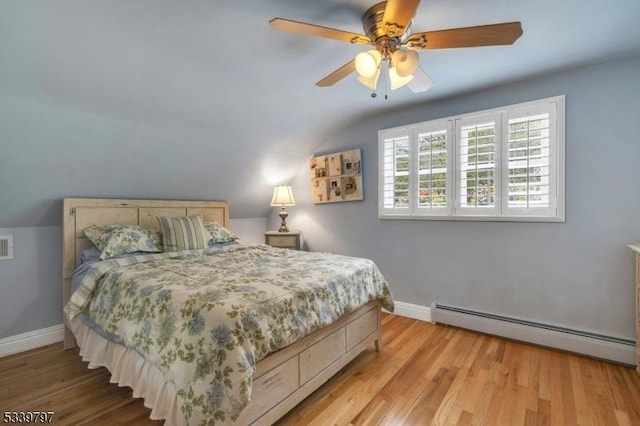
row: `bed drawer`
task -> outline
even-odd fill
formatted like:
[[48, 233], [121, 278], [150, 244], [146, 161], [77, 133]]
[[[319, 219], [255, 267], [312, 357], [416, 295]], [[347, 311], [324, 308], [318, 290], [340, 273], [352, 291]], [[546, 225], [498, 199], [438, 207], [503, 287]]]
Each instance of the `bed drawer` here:
[[300, 364], [300, 385], [304, 384], [346, 352], [345, 345], [345, 329], [341, 328], [299, 354]]
[[[274, 403], [281, 401], [298, 389], [299, 380], [298, 367], [298, 358], [295, 356], [275, 367], [254, 380], [252, 391], [253, 398], [245, 410], [252, 413], [262, 413], [268, 408], [272, 407]], [[245, 419], [249, 422], [253, 421], [256, 417], [249, 419]]]
[[372, 309], [355, 319], [346, 326], [346, 334], [347, 350], [349, 350], [362, 341], [377, 330], [378, 320], [378, 315], [376, 309]]

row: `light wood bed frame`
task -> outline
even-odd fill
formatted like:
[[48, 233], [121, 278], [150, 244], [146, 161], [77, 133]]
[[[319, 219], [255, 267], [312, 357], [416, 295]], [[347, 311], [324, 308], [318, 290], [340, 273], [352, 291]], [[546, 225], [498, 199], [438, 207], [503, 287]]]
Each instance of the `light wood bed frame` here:
[[[251, 402], [241, 413], [234, 423], [240, 425], [255, 424], [272, 424], [324, 383], [374, 342], [377, 351], [381, 351], [381, 302], [372, 301], [334, 323], [281, 350], [271, 354], [256, 365]], [[205, 222], [214, 220], [229, 228], [229, 217], [228, 204], [223, 201], [134, 200], [117, 199], [65, 198], [63, 202], [63, 307], [70, 298], [72, 274], [79, 261], [81, 251], [93, 245], [84, 235], [84, 230], [91, 225], [123, 224], [148, 226], [158, 228], [156, 216], [179, 216], [202, 214]], [[65, 324], [64, 349], [70, 349], [76, 346], [74, 335]]]

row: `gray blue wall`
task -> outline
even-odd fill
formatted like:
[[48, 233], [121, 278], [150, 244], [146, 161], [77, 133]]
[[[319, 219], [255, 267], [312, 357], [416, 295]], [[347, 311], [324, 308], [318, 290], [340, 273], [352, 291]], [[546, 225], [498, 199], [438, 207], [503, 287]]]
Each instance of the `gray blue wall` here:
[[0, 339], [11, 336], [60, 324], [62, 323], [62, 260], [61, 256], [62, 232], [61, 226], [42, 226], [40, 227], [0, 228], [0, 235], [13, 235], [14, 251], [14, 260], [0, 260]]
[[[640, 118], [640, 58], [635, 57], [556, 73], [524, 82], [514, 83], [464, 96], [426, 103], [365, 118], [331, 137], [317, 150], [316, 154], [361, 147], [363, 155], [365, 201], [318, 205], [311, 204], [308, 169], [301, 170], [292, 183], [298, 205], [289, 209], [290, 228], [303, 230], [308, 249], [374, 258], [391, 285], [397, 301], [427, 306], [436, 301], [449, 304], [634, 339], [634, 256], [624, 243], [640, 240], [640, 137], [637, 129]], [[381, 129], [553, 96], [566, 94], [566, 223], [515, 223], [381, 220], [377, 218], [377, 132]]]
[[[66, 105], [0, 95], [0, 227], [58, 225], [62, 223], [62, 198], [88, 196], [121, 198], [212, 199], [232, 200], [231, 217], [261, 217], [267, 213], [273, 183], [259, 178], [266, 158], [271, 158], [270, 149], [266, 147], [252, 155], [240, 144], [224, 140], [200, 128], [187, 129], [174, 124], [163, 126], [142, 121], [135, 122]], [[273, 166], [282, 166], [278, 160]]]

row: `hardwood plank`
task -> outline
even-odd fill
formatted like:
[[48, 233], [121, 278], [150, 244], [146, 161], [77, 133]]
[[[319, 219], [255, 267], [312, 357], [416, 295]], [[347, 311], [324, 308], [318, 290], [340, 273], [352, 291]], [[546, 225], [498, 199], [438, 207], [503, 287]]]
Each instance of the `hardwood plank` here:
[[551, 405], [550, 401], [542, 399], [538, 399], [537, 416], [537, 425], [551, 425], [551, 419], [550, 412], [551, 410], [550, 405]]
[[[384, 350], [378, 353], [371, 347], [281, 419], [276, 425], [370, 425], [393, 424], [495, 425], [567, 425], [571, 424], [624, 425], [640, 425], [640, 377], [633, 368], [480, 334], [451, 327], [446, 327], [387, 314], [382, 317]], [[150, 412], [140, 399], [131, 398], [131, 390], [109, 383], [109, 372], [103, 368], [89, 370], [76, 349], [64, 352], [60, 343], [0, 359], [0, 408], [13, 411], [40, 410], [55, 411], [55, 424], [94, 425], [155, 425], [163, 422], [148, 419]]]

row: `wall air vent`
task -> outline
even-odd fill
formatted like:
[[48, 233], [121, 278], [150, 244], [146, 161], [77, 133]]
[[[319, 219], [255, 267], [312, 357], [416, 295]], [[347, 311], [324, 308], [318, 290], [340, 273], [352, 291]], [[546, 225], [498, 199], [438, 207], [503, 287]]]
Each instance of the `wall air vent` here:
[[6, 260], [13, 259], [13, 236], [0, 236], [0, 260]]

